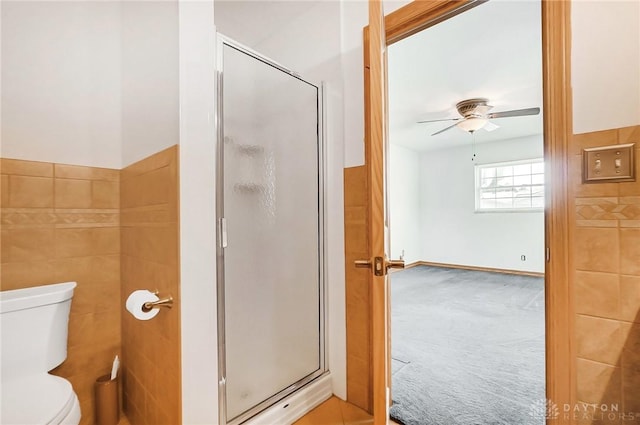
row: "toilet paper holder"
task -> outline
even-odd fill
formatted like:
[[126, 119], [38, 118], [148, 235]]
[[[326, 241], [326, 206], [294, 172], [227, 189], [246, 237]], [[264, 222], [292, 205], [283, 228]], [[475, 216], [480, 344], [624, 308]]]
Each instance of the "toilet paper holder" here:
[[[142, 311], [146, 313], [150, 311], [155, 308], [165, 307], [168, 308], [172, 308], [173, 304], [173, 297], [170, 295], [164, 298], [161, 298], [156, 301], [145, 302], [142, 307]], [[154, 295], [159, 296], [159, 291], [155, 290], [153, 293]]]

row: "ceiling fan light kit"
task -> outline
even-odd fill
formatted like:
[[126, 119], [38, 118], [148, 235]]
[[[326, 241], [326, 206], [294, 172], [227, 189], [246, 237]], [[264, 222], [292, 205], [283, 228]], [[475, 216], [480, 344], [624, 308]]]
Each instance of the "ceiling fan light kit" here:
[[462, 120], [456, 124], [458, 128], [471, 133], [480, 129], [484, 127], [488, 122], [487, 118], [475, 117], [472, 117]]
[[[458, 122], [432, 134], [434, 136], [450, 129], [454, 127], [458, 127], [463, 130], [472, 133], [482, 128], [488, 131], [492, 131], [500, 127], [489, 121], [491, 119], [535, 115], [539, 114], [541, 108], [537, 107], [523, 109], [489, 113], [493, 106], [489, 105], [487, 98], [474, 98], [461, 101], [456, 104], [456, 108], [461, 117], [448, 119], [449, 120]], [[447, 121], [448, 120], [439, 120], [434, 120], [420, 121], [417, 123], [426, 123], [442, 121]]]

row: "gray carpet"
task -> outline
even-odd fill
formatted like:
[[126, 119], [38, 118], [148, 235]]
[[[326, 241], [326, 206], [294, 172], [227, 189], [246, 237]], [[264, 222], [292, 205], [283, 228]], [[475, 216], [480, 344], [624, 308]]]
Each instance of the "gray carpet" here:
[[391, 274], [392, 334], [392, 397], [391, 418], [406, 425], [543, 425], [544, 421], [536, 407], [545, 399], [544, 354], [544, 283], [542, 278], [422, 266]]

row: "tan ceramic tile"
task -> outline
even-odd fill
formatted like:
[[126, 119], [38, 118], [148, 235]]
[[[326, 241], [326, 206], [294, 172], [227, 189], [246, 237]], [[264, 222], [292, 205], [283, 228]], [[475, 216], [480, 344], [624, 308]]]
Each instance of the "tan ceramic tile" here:
[[349, 402], [362, 409], [367, 410], [371, 408], [370, 384], [371, 384], [370, 375], [370, 363], [368, 359], [355, 356], [349, 353], [347, 356], [347, 397]]
[[620, 281], [621, 319], [630, 322], [636, 322], [640, 323], [640, 276], [624, 276], [620, 276]]
[[162, 204], [149, 206], [122, 209], [120, 218], [122, 226], [132, 226], [136, 225], [141, 226], [152, 226], [164, 223], [172, 223], [177, 222], [177, 210], [176, 205]]
[[625, 228], [620, 230], [620, 272], [623, 274], [640, 276], [640, 228]]
[[636, 141], [635, 158], [635, 173], [636, 181], [632, 182], [623, 182], [619, 183], [619, 192], [621, 196], [640, 196], [640, 142]]
[[53, 226], [56, 222], [56, 215], [53, 208], [2, 208], [2, 224], [5, 229], [48, 228]]
[[127, 383], [127, 408], [133, 422], [139, 415], [141, 423], [175, 424], [180, 422], [180, 388], [179, 313], [177, 201], [177, 151], [174, 147], [147, 158], [123, 170], [121, 175], [120, 200], [123, 211], [121, 248], [121, 299], [125, 299], [129, 292], [140, 287], [140, 282], [154, 282], [149, 288], [172, 294], [176, 303], [173, 309], [161, 312], [152, 322], [135, 321], [125, 312], [122, 323], [124, 347], [136, 347], [135, 342], [143, 338], [149, 343], [127, 351], [126, 361], [131, 371], [132, 383]]
[[[373, 424], [373, 417], [368, 413], [362, 409], [355, 406], [350, 403], [340, 400], [343, 421], [345, 425], [356, 425]], [[393, 421], [389, 422], [393, 424]]]
[[617, 220], [576, 220], [576, 226], [581, 227], [598, 227], [613, 228], [617, 228], [619, 224]]
[[98, 180], [119, 181], [120, 171], [115, 169], [81, 166], [61, 164], [54, 164], [54, 174], [55, 178], [73, 179]]
[[578, 134], [574, 134], [571, 143], [574, 154], [581, 154], [584, 148], [600, 147], [603, 146], [614, 145], [618, 143], [618, 131], [614, 129], [612, 130], [608, 130]]
[[591, 197], [587, 198], [575, 198], [575, 206], [597, 206], [601, 207], [604, 211], [609, 211], [613, 209], [618, 205], [619, 201], [619, 197]]
[[64, 179], [55, 178], [55, 208], [91, 208], [91, 180]]
[[2, 263], [11, 262], [21, 262], [47, 260], [53, 259], [54, 253], [53, 247], [54, 237], [54, 228], [49, 228], [2, 230], [2, 239], [1, 243], [2, 259]]
[[52, 276], [54, 275], [55, 269], [53, 262], [47, 261], [36, 261], [32, 262], [6, 263], [2, 265], [2, 274], [0, 279], [2, 290], [18, 289], [28, 287], [54, 283]]
[[640, 384], [640, 365], [636, 364], [634, 366], [623, 368], [622, 372], [623, 388], [623, 399], [622, 412], [633, 412], [637, 414], [640, 413], [640, 398], [639, 394]]
[[622, 196], [618, 199], [620, 204], [629, 205], [639, 205], [640, 207], [640, 196]]
[[[132, 291], [139, 288], [140, 282], [152, 282], [150, 290], [156, 289], [163, 293], [170, 291], [177, 292], [178, 282], [177, 267], [146, 260], [122, 254], [121, 265], [122, 274], [121, 274], [123, 290]], [[173, 293], [174, 298], [177, 298], [177, 294]]]
[[4, 208], [9, 207], [9, 176], [5, 175], [0, 175], [0, 207]]
[[335, 397], [331, 397], [331, 398], [319, 405], [294, 424], [299, 425], [343, 425], [341, 406], [341, 401]]
[[22, 160], [8, 159], [0, 159], [0, 172], [3, 174], [44, 177], [53, 177], [53, 164], [45, 162], [28, 161]]
[[178, 420], [180, 412], [180, 380], [178, 374], [180, 368], [180, 364], [172, 364], [158, 370], [158, 382], [162, 382], [162, 385], [157, 385], [157, 390], [156, 397], [163, 407], [168, 417], [173, 420]]
[[121, 204], [123, 208], [127, 208], [168, 203], [170, 199], [170, 192], [175, 190], [175, 180], [171, 174], [169, 167], [165, 167], [140, 175], [134, 176], [124, 181], [121, 187]]
[[622, 228], [640, 228], [640, 220], [620, 220], [619, 225]]
[[33, 207], [37, 208], [48, 207], [53, 207], [53, 179], [44, 177], [18, 176], [13, 175], [9, 177], [9, 206], [14, 208], [19, 207]]
[[[347, 206], [344, 208], [345, 214], [345, 225], [354, 226], [361, 226], [366, 227], [367, 223], [367, 206]], [[367, 236], [365, 233], [364, 235], [356, 235], [358, 241], [365, 241], [366, 244]]]
[[359, 166], [357, 167], [344, 168], [344, 199], [345, 207], [360, 206], [367, 206], [367, 189], [366, 170], [364, 166]]
[[122, 254], [164, 264], [173, 265], [177, 265], [178, 247], [178, 237], [177, 224], [170, 224], [165, 226], [151, 227], [122, 227]]
[[578, 399], [583, 400], [589, 403], [598, 403], [602, 404], [621, 403], [621, 368], [615, 367], [584, 359], [578, 358], [576, 362], [577, 384], [577, 395]]
[[102, 344], [106, 345], [110, 343], [115, 343], [120, 341], [120, 313], [119, 309], [113, 309], [105, 311], [80, 314], [70, 314], [69, 324], [68, 347], [87, 345], [85, 346], [98, 346]]
[[626, 322], [621, 322], [621, 332], [623, 341], [622, 364], [622, 368], [631, 368], [640, 369], [640, 325], [636, 322], [632, 323]]
[[119, 192], [120, 186], [120, 182], [106, 181], [92, 181], [91, 208], [119, 208], [120, 204], [120, 196]]
[[103, 281], [99, 283], [88, 283], [80, 281], [74, 291], [74, 295], [70, 311], [74, 314], [79, 314], [102, 313], [110, 311], [115, 311], [119, 316], [120, 312], [121, 297], [120, 280], [108, 281]]
[[55, 279], [58, 281], [77, 281], [79, 285], [90, 287], [108, 282], [120, 281], [120, 256], [116, 254], [102, 255], [79, 257], [59, 258], [54, 261], [55, 269]]
[[640, 126], [632, 126], [630, 127], [618, 128], [618, 139], [620, 144], [635, 143], [640, 144]]
[[581, 315], [577, 315], [575, 325], [577, 352], [578, 357], [596, 361], [614, 366], [619, 365], [622, 349], [622, 340], [620, 326], [620, 321]]
[[66, 229], [56, 229], [55, 254], [57, 258], [77, 257], [116, 254], [120, 252], [120, 229], [116, 227], [104, 227], [106, 228]]
[[617, 274], [575, 271], [575, 309], [577, 313], [602, 317], [607, 318], [618, 318], [620, 314], [620, 297], [619, 278]]
[[619, 243], [618, 230], [611, 228], [576, 228], [574, 240], [575, 244], [574, 254], [575, 252], [574, 262], [576, 269], [581, 270], [607, 272], [618, 272], [619, 252]]

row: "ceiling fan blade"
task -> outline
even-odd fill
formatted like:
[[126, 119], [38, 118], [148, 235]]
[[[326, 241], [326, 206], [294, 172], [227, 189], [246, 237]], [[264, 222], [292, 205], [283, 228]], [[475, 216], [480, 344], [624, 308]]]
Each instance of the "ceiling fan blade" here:
[[509, 117], [523, 116], [532, 115], [537, 115], [540, 111], [540, 107], [533, 107], [535, 108], [530, 108], [515, 110], [506, 111], [498, 112], [491, 113], [487, 115], [487, 119], [491, 119]]
[[482, 128], [487, 131], [490, 132], [495, 130], [499, 128], [500, 126], [488, 121]]
[[453, 121], [453, 120], [457, 121], [461, 119], [462, 118], [446, 118], [448, 119], [443, 119], [427, 120], [417, 121], [417, 123], [429, 123], [436, 122], [449, 121]]
[[434, 136], [444, 132], [456, 126], [458, 124], [457, 122], [453, 124], [452, 125], [445, 128], [439, 131], [432, 134], [431, 136]]

